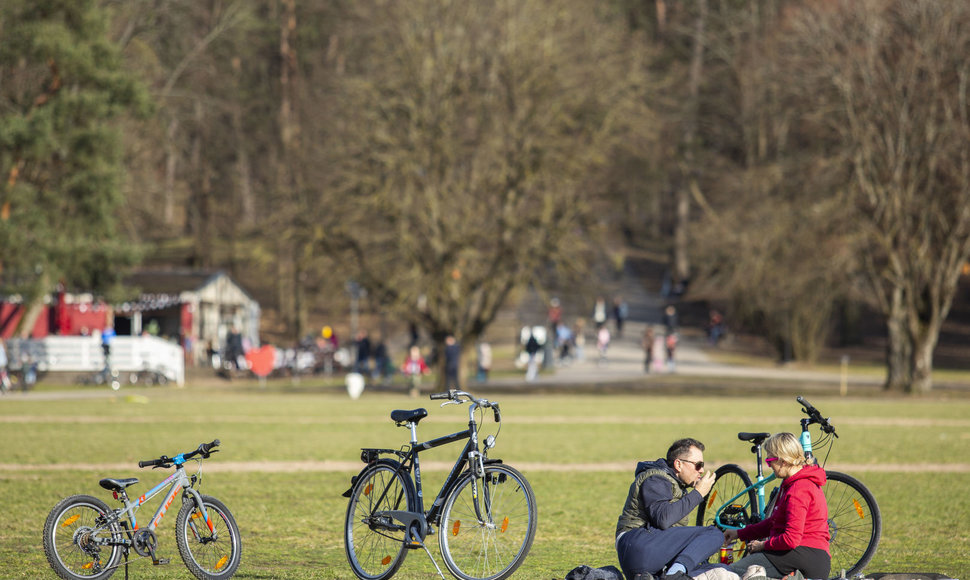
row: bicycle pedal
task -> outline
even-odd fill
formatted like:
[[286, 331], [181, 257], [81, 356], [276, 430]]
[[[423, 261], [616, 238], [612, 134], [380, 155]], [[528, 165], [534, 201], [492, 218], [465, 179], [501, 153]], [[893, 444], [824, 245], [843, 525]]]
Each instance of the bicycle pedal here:
[[169, 558], [159, 558], [157, 559], [153, 559], [153, 565], [157, 566], [162, 565], [166, 565], [170, 563], [171, 559]]
[[410, 542], [405, 542], [405, 547], [409, 549], [413, 549], [424, 548], [424, 546], [423, 542], [417, 541], [412, 541]]

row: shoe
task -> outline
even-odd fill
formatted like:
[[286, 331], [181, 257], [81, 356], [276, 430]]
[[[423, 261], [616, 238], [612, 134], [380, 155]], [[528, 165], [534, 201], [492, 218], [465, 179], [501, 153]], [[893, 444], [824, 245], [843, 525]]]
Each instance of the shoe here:
[[712, 567], [698, 574], [693, 576], [693, 580], [740, 580], [740, 576], [722, 565], [717, 565], [716, 567]]
[[685, 572], [677, 572], [672, 574], [664, 574], [662, 577], [663, 580], [693, 580], [692, 577]]
[[763, 566], [759, 565], [752, 565], [747, 568], [747, 570], [741, 578], [743, 580], [767, 580], [766, 570]]

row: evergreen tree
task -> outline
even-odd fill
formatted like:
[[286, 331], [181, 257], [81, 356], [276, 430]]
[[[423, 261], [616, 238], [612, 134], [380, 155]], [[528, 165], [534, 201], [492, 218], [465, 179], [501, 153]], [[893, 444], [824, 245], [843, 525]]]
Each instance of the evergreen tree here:
[[[123, 70], [119, 53], [107, 36], [106, 18], [95, 0], [8, 0], [0, 5], [0, 217], [0, 287], [23, 294], [35, 313], [52, 284], [63, 282], [66, 286], [101, 291], [109, 290], [135, 258], [133, 249], [118, 236], [115, 213], [122, 200], [120, 193], [121, 157], [119, 129], [113, 122], [128, 111], [147, 112], [148, 101], [142, 88]], [[22, 326], [30, 327], [29, 313]]]

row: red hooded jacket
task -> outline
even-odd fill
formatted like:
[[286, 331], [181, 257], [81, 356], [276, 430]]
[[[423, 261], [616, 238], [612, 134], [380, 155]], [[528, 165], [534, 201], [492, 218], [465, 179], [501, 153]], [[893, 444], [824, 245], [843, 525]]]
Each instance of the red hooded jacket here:
[[816, 548], [829, 551], [829, 531], [827, 519], [828, 513], [826, 501], [821, 486], [825, 484], [826, 478], [824, 470], [816, 465], [809, 465], [783, 480], [780, 487], [781, 491], [772, 512], [764, 521], [744, 527], [738, 534], [739, 539], [746, 541], [768, 537], [764, 549], [770, 551], [786, 551], [801, 546]]

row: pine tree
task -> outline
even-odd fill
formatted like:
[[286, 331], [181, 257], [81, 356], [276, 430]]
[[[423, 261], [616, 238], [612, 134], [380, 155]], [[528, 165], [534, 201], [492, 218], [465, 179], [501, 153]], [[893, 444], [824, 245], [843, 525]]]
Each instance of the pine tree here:
[[150, 106], [144, 89], [122, 68], [121, 56], [108, 37], [105, 16], [95, 0], [9, 0], [0, 5], [0, 209], [0, 288], [21, 293], [35, 312], [54, 283], [63, 282], [65, 286], [100, 291], [110, 290], [134, 258], [134, 250], [118, 236], [115, 213], [120, 203], [121, 149], [117, 119], [129, 112], [145, 113]]

